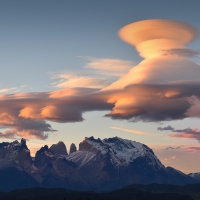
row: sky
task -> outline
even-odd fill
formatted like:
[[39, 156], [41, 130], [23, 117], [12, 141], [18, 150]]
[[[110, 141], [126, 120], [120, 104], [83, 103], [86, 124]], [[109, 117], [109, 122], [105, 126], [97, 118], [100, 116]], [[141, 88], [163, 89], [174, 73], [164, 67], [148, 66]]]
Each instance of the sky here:
[[71, 143], [78, 145], [86, 137], [92, 136], [102, 139], [115, 136], [143, 143], [152, 148], [157, 156], [165, 166], [171, 166], [186, 173], [195, 172], [200, 172], [200, 125], [199, 120], [200, 114], [200, 62], [199, 13], [200, 1], [192, 0], [161, 1], [157, 0], [103, 0], [99, 1], [87, 0], [82, 1], [66, 0], [0, 0], [0, 138], [0, 142], [26, 138], [28, 146], [33, 156], [38, 149], [45, 144], [49, 145], [62, 141], [66, 144], [68, 150]]

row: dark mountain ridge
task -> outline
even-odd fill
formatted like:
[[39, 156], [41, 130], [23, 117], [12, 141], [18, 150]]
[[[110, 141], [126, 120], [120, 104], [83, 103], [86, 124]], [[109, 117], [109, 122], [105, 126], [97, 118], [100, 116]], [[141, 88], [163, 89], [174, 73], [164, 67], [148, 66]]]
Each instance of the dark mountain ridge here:
[[136, 184], [125, 187], [127, 189], [137, 189], [141, 191], [149, 192], [154, 193], [164, 193], [183, 194], [190, 195], [196, 200], [200, 200], [200, 184], [189, 184], [181, 186], [175, 185], [162, 184], [152, 183], [154, 184], [144, 185]]
[[30, 188], [32, 189], [16, 190], [6, 193], [4, 192], [0, 192], [0, 199], [3, 200], [67, 200], [120, 200], [156, 200], [195, 200], [189, 195], [182, 194], [160, 193], [154, 193], [143, 191], [137, 190], [139, 189], [129, 188], [125, 188], [118, 190], [114, 190], [116, 191], [101, 193], [84, 191], [72, 191], [61, 188], [54, 189], [40, 188]]

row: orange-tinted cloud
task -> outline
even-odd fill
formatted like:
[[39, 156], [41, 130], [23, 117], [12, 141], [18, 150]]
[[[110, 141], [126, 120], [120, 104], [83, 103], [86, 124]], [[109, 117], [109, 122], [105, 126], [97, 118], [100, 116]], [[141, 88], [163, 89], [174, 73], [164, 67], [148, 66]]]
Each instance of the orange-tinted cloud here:
[[142, 57], [147, 58], [153, 57], [157, 57], [163, 55], [161, 50], [164, 46], [165, 49], [180, 48], [184, 48], [184, 45], [196, 39], [199, 34], [198, 30], [188, 24], [182, 22], [169, 20], [162, 20], [158, 19], [156, 20], [146, 20], [133, 23], [126, 26], [122, 28], [119, 32], [119, 36], [126, 42], [136, 47]]
[[175, 156], [169, 157], [173, 160], [175, 160], [179, 157]]
[[137, 134], [141, 135], [144, 134], [149, 134], [149, 133], [141, 131], [129, 129], [126, 128], [113, 126], [114, 127], [110, 127], [110, 128], [123, 131], [126, 132]]
[[187, 59], [188, 56], [163, 55], [163, 52], [175, 51], [176, 54], [190, 54], [195, 52], [186, 49], [185, 45], [198, 37], [199, 33], [194, 27], [182, 22], [167, 20], [147, 20], [130, 24], [122, 28], [119, 32], [120, 37], [125, 41], [136, 47], [140, 54], [145, 59], [136, 66], [131, 69], [128, 73], [119, 78], [120, 79], [109, 86], [100, 90], [105, 92], [119, 91], [112, 95], [108, 98], [108, 102], [115, 105], [111, 113], [107, 115], [113, 118], [130, 119], [133, 121], [141, 120], [146, 121], [157, 121], [177, 119], [182, 119], [189, 116], [188, 110], [192, 108], [192, 104], [189, 97], [196, 96], [198, 99], [200, 84], [200, 65], [197, 64]]

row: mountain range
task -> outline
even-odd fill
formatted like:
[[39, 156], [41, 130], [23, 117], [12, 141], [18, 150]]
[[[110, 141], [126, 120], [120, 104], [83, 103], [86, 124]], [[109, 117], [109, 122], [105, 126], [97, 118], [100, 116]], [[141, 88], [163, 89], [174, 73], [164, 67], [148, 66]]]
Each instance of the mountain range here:
[[178, 170], [171, 167], [165, 167], [150, 148], [141, 143], [116, 137], [101, 140], [93, 137], [87, 137], [80, 143], [77, 151], [75, 144], [71, 144], [69, 155], [67, 152], [65, 144], [62, 141], [49, 147], [46, 144], [37, 151], [34, 158], [31, 157], [30, 152], [26, 144], [26, 140], [22, 139], [20, 143], [17, 141], [0, 143], [0, 191], [10, 191], [16, 189], [39, 187], [52, 188], [65, 188], [71, 190], [87, 191], [91, 190], [96, 191], [110, 191], [122, 188], [128, 185], [135, 184], [149, 184], [153, 183], [181, 185], [197, 183], [200, 182], [198, 175], [191, 174], [187, 175]]

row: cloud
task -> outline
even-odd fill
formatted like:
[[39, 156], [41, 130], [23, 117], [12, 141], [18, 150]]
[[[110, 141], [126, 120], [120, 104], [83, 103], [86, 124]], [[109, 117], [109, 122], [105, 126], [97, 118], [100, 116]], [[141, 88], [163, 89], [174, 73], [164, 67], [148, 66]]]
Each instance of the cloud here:
[[162, 129], [162, 127], [158, 127], [157, 130], [163, 131], [168, 130], [174, 130], [174, 128], [169, 125], [167, 127], [163, 127]]
[[57, 130], [53, 130], [50, 124], [46, 123], [46, 122], [41, 120], [39, 121], [27, 119], [17, 118], [19, 119], [14, 119], [13, 121], [9, 121], [9, 123], [8, 124], [5, 120], [1, 120], [0, 127], [1, 128], [9, 128], [9, 129], [5, 131], [0, 133], [0, 138], [3, 138], [18, 139], [22, 137], [25, 138], [35, 138], [44, 140], [48, 138], [49, 134], [54, 132]]
[[198, 50], [188, 49], [180, 48], [176, 48], [174, 49], [167, 49], [163, 50], [163, 54], [161, 55], [168, 56], [174, 56], [183, 57], [194, 58], [199, 56], [200, 55], [200, 51]]
[[54, 82], [53, 85], [58, 88], [63, 88], [70, 87], [68, 88], [79, 87], [98, 88], [101, 88], [106, 86], [110, 84], [111, 82], [111, 81], [104, 79], [106, 78], [101, 77], [83, 76], [74, 74], [70, 73], [72, 74], [59, 74], [55, 77], [61, 80], [58, 82]]
[[169, 157], [173, 160], [177, 160], [178, 157], [177, 156], [176, 156]]
[[[176, 130], [172, 131], [175, 133], [171, 133], [170, 136], [173, 137], [189, 138], [198, 140], [200, 143], [200, 130], [196, 128], [186, 128], [188, 129]], [[179, 133], [176, 133], [177, 132]]]
[[85, 71], [65, 73], [55, 74], [53, 74], [52, 79], [59, 79], [59, 81], [53, 83], [54, 87], [58, 88], [62, 88], [71, 87], [69, 88], [78, 87], [98, 88], [102, 88], [105, 87], [109, 85], [114, 81], [116, 81], [116, 77], [118, 77], [126, 73], [133, 67], [133, 63], [130, 61], [115, 59], [111, 59], [107, 58], [101, 59], [90, 57], [82, 57], [90, 62], [84, 67]]
[[2, 88], [0, 89], [0, 93], [4, 93], [12, 91], [18, 89], [15, 87], [11, 88]]
[[129, 129], [120, 127], [112, 126], [114, 127], [110, 127], [110, 128], [123, 131], [127, 132], [141, 135], [142, 134], [149, 134], [149, 133], [141, 131]]
[[167, 150], [176, 150], [181, 148], [185, 146], [182, 145], [177, 147], [172, 147], [170, 146], [164, 149]]
[[200, 151], [200, 147], [187, 147], [187, 151], [189, 152], [193, 152]]
[[[176, 119], [182, 119], [186, 117], [185, 115], [186, 111], [190, 108], [191, 105], [186, 98], [186, 95], [188, 95], [188, 90], [184, 91], [186, 86], [182, 85], [177, 86], [171, 85], [132, 85], [125, 88], [119, 92], [114, 93], [109, 96], [108, 103], [112, 103], [115, 105], [111, 113], [105, 115], [111, 117], [114, 119], [128, 119], [135, 122], [140, 121], [164, 121]], [[190, 87], [194, 90], [193, 86]], [[175, 92], [179, 90], [179, 93]], [[192, 92], [192, 90], [189, 91]]]
[[185, 115], [189, 117], [200, 117], [200, 103], [199, 94], [196, 96], [194, 96], [188, 97], [188, 102], [189, 102], [191, 106], [190, 107], [186, 112]]
[[[121, 29], [119, 33], [120, 37], [125, 41], [135, 46], [141, 56], [146, 58], [134, 67], [129, 61], [123, 61], [114, 59], [93, 59], [85, 66], [86, 74], [63, 73], [56, 75], [59, 80], [54, 86], [62, 89], [50, 92], [30, 93], [6, 94], [0, 95], [0, 113], [1, 127], [8, 128], [8, 132], [3, 132], [2, 136], [17, 136], [24, 135], [43, 139], [47, 138], [46, 133], [53, 131], [50, 126], [45, 120], [62, 123], [71, 122], [80, 122], [84, 120], [82, 116], [84, 112], [95, 111], [108, 111], [107, 117], [114, 119], [125, 119], [133, 122], [142, 121], [166, 121], [179, 119], [183, 119], [189, 117], [198, 117], [200, 112], [200, 65], [196, 64], [185, 57], [173, 56], [163, 56], [163, 49], [186, 49], [185, 45], [197, 38], [198, 32], [194, 27], [182, 22], [167, 20], [146, 20], [128, 25]], [[194, 138], [199, 140], [199, 135], [198, 130], [191, 129], [192, 133], [186, 132], [172, 133], [171, 137], [185, 137]], [[138, 134], [147, 134], [134, 130], [124, 129], [122, 131], [132, 132]], [[91, 76], [91, 71], [96, 71]], [[35, 126], [30, 126], [30, 124], [35, 124]], [[114, 129], [122, 130], [118, 127]], [[117, 81], [117, 76], [120, 76]], [[112, 84], [108, 83], [112, 81]]]
[[101, 59], [89, 57], [86, 57], [90, 62], [84, 67], [88, 69], [96, 70], [96, 73], [103, 75], [110, 76], [116, 76], [118, 77], [126, 73], [133, 67], [133, 63], [130, 61], [115, 59], [105, 58]]
[[26, 85], [22, 85], [18, 87], [16, 87], [4, 88], [0, 88], [0, 94], [6, 94], [11, 92], [14, 93], [21, 91], [22, 88], [26, 87]]
[[169, 20], [162, 20], [158, 19], [156, 20], [146, 20], [133, 23], [129, 24], [122, 28], [119, 32], [119, 36], [126, 42], [136, 47], [139, 52], [141, 56], [145, 58], [158, 57], [162, 54], [162, 50], [164, 46], [165, 49], [180, 48], [184, 48], [184, 45], [196, 39], [199, 35], [198, 30], [188, 24], [182, 22]]
[[114, 119], [128, 119], [133, 122], [142, 121], [165, 121], [177, 119], [183, 119], [187, 117], [191, 117], [191, 112], [188, 111], [193, 107], [193, 102], [191, 102], [191, 98], [198, 98], [200, 95], [199, 91], [200, 83], [200, 66], [184, 57], [171, 57], [163, 56], [163, 48], [170, 49], [184, 49], [186, 44], [196, 39], [199, 33], [195, 28], [187, 24], [181, 22], [168, 20], [147, 20], [130, 24], [122, 28], [119, 32], [120, 37], [125, 41], [135, 46], [144, 60], [134, 67], [126, 74], [119, 78], [118, 80], [107, 87], [102, 89], [101, 91], [118, 91], [109, 98], [108, 102], [115, 105], [111, 113], [105, 116], [111, 117]]

